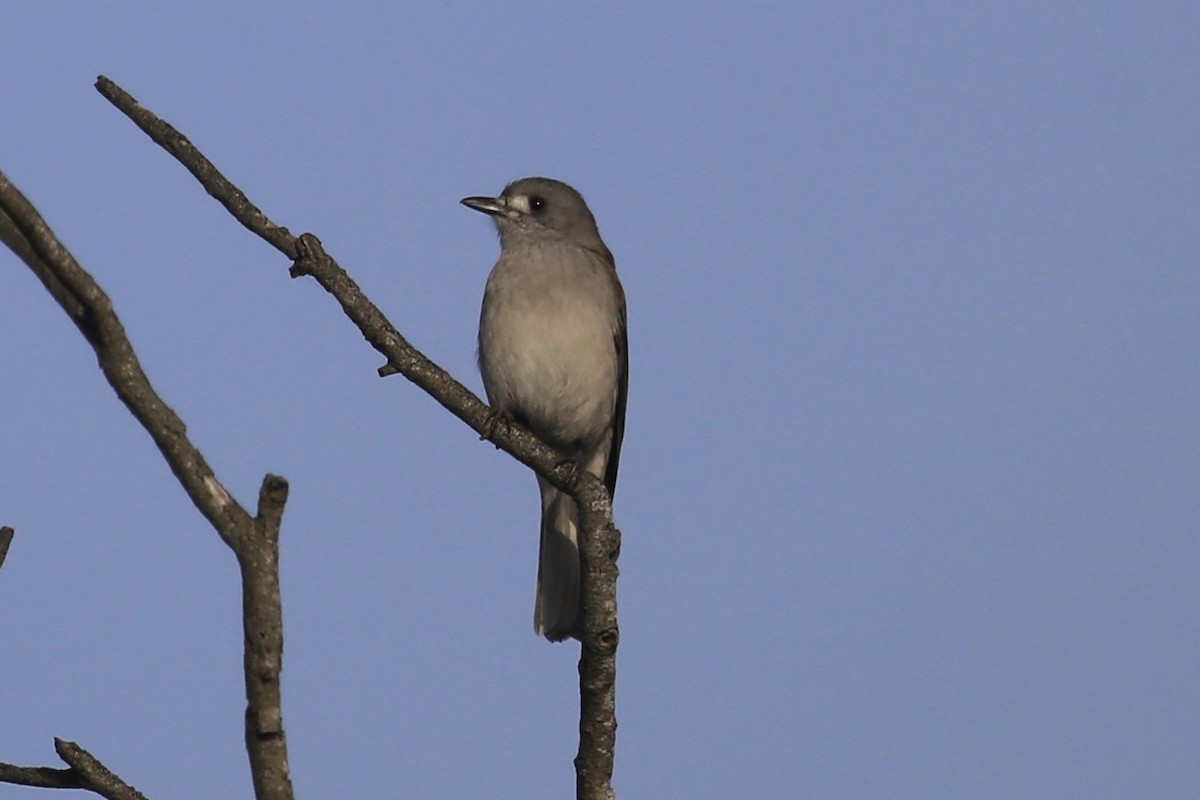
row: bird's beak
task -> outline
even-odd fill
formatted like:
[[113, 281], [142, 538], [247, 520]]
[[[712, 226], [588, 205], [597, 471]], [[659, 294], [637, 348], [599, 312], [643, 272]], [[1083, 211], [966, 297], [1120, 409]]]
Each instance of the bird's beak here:
[[472, 209], [494, 216], [506, 216], [508, 212], [508, 208], [506, 203], [503, 198], [481, 197], [466, 197], [460, 201], [464, 205]]

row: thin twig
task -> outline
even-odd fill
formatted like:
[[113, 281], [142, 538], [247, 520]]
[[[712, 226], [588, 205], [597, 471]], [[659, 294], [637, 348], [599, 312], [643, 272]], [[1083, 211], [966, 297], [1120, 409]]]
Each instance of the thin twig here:
[[193, 174], [210, 195], [216, 199], [242, 224], [291, 259], [296, 258], [295, 239], [286, 228], [274, 225], [239, 189], [226, 179], [207, 158], [194, 147], [190, 141], [171, 125], [138, 104], [136, 100], [115, 83], [101, 75], [94, 84], [100, 93], [127, 116], [154, 141], [170, 153]]

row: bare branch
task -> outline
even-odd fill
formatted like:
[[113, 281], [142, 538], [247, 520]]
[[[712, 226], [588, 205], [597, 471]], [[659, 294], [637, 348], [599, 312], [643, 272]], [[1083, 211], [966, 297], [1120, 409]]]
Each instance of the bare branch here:
[[238, 188], [224, 178], [212, 163], [192, 145], [190, 141], [172, 126], [138, 104], [136, 100], [108, 78], [100, 76], [94, 85], [100, 93], [127, 116], [154, 141], [170, 153], [193, 174], [210, 195], [219, 201], [242, 225], [262, 238], [289, 258], [293, 260], [296, 256], [294, 238], [286, 228], [274, 225]]
[[38, 788], [85, 789], [75, 772], [69, 769], [59, 769], [48, 767], [24, 767], [0, 762], [0, 782]]
[[30, 243], [7, 214], [0, 210], [0, 240], [32, 270], [52, 296], [67, 312], [72, 319], [81, 318], [84, 312], [81, 304], [53, 274], [38, 256]]
[[0, 214], [8, 221], [6, 238], [19, 234], [23, 239], [14, 250], [40, 279], [95, 350], [100, 368], [120, 399], [150, 434], [175, 475], [196, 506], [232, 547], [234, 531], [250, 528], [251, 518], [218, 481], [200, 452], [188, 440], [184, 423], [154, 390], [143, 370], [107, 295], [59, 241], [37, 211], [4, 174], [0, 171]]
[[71, 771], [78, 776], [84, 788], [101, 795], [109, 800], [146, 800], [145, 796], [119, 778], [87, 751], [75, 743], [55, 738], [55, 748], [60, 757], [71, 767]]
[[[188, 496], [238, 558], [243, 578], [243, 620], [245, 636], [246, 738], [257, 800], [291, 800], [292, 794], [282, 719], [279, 677], [282, 665], [282, 629], [278, 566], [279, 525], [287, 495], [286, 481], [270, 475], [264, 480], [258, 518], [252, 518], [219, 481], [199, 451], [188, 439], [184, 423], [155, 391], [146, 376], [107, 295], [58, 240], [32, 204], [0, 172], [0, 236], [36, 274], [95, 350], [100, 368], [116, 393], [153, 439]], [[79, 771], [88, 768], [90, 755], [68, 742], [58, 752]], [[79, 767], [69, 757], [79, 758]]]
[[616, 653], [619, 642], [616, 588], [621, 534], [612, 524], [611, 500], [603, 484], [598, 480], [581, 487], [578, 497], [581, 518], [579, 547], [582, 559], [583, 593], [583, 632], [579, 665], [581, 711], [579, 748], [575, 760], [578, 800], [611, 800], [615, 797], [611, 785], [614, 766], [617, 724], [615, 709]]
[[46, 767], [23, 767], [0, 763], [0, 782], [39, 788], [78, 789], [87, 790], [111, 800], [146, 800], [145, 796], [121, 779], [87, 751], [75, 743], [55, 738], [55, 749], [62, 760], [68, 765], [70, 769], [58, 769]]
[[581, 510], [581, 548], [583, 564], [583, 628], [580, 664], [581, 709], [579, 754], [576, 759], [577, 797], [592, 800], [608, 800], [612, 797], [611, 780], [615, 742], [615, 657], [618, 640], [615, 585], [620, 536], [613, 526], [610, 501], [602, 482], [515, 424], [503, 424], [473, 393], [417, 350], [401, 335], [311, 234], [295, 237], [269, 219], [177, 130], [143, 107], [108, 78], [99, 77], [96, 88], [154, 141], [173, 155], [240, 223], [294, 261], [291, 276], [310, 275], [335, 298], [369, 343], [388, 360], [379, 374], [403, 374], [476, 432], [576, 498]]
[[282, 516], [288, 493], [288, 484], [283, 478], [267, 474], [260, 489], [258, 512], [250, 538], [236, 550], [243, 586], [244, 663], [247, 703], [245, 722], [246, 743], [257, 798], [291, 798], [292, 792], [283, 726], [280, 675], [282, 667], [283, 641], [281, 596], [279, 581], [279, 539]]

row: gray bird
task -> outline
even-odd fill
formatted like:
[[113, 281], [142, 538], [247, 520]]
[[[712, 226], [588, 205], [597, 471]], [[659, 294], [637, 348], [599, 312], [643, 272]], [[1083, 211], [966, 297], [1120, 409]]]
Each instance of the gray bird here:
[[[492, 216], [499, 232], [502, 253], [489, 275], [482, 306], [479, 335], [479, 366], [491, 407], [522, 425], [605, 482], [610, 494], [614, 493], [626, 410], [628, 363], [625, 298], [612, 255], [600, 237], [596, 223], [581, 194], [563, 182], [544, 178], [526, 178], [510, 183], [498, 197], [467, 197], [461, 203]], [[581, 608], [580, 579], [581, 565], [577, 542], [578, 513], [574, 500], [538, 477], [542, 503], [537, 589], [534, 616], [534, 631], [556, 642], [578, 634]]]

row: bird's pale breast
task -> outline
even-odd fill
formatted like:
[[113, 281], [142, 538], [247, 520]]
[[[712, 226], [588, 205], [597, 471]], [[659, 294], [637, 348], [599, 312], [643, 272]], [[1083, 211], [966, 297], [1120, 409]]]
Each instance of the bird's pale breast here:
[[610, 428], [614, 412], [617, 360], [614, 337], [619, 305], [603, 260], [584, 248], [555, 244], [531, 246], [522, 252], [505, 253], [488, 279], [480, 328], [480, 363], [489, 399], [497, 407], [526, 419], [535, 432], [560, 446], [598, 442]]

